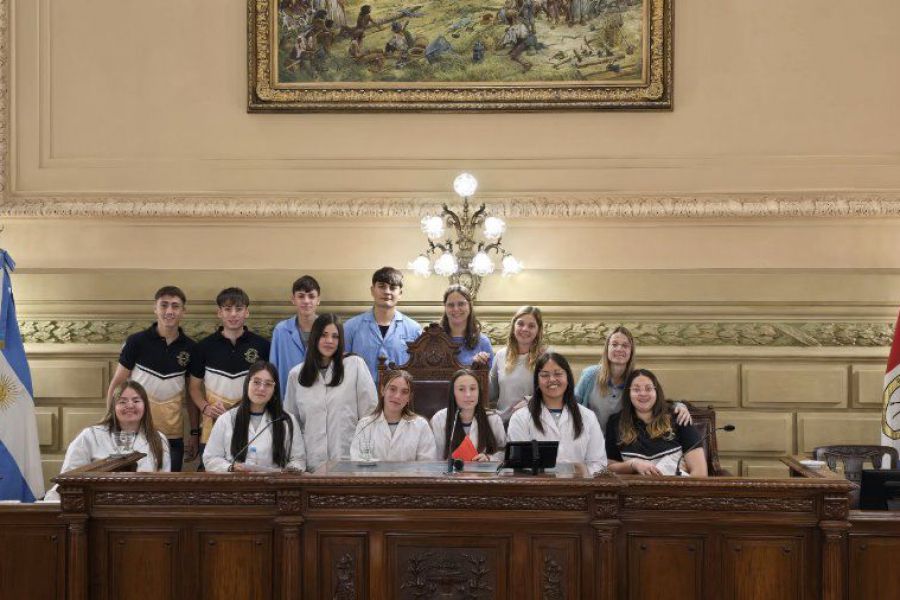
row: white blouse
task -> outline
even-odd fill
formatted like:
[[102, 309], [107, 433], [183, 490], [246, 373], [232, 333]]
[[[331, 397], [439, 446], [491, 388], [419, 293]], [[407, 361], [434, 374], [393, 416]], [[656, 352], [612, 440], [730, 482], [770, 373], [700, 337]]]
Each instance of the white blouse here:
[[[502, 460], [504, 455], [504, 448], [506, 444], [506, 434], [500, 414], [490, 409], [487, 414], [490, 427], [493, 433], [497, 448], [496, 452], [487, 456], [492, 460]], [[444, 448], [446, 433], [447, 409], [441, 409], [431, 418], [431, 427], [435, 438], [437, 459], [441, 459], [444, 454]], [[474, 446], [478, 448], [478, 421], [473, 418], [468, 434]]]
[[[107, 458], [118, 451], [109, 428], [104, 425], [94, 425], [84, 429], [79, 434], [69, 445], [60, 473], [64, 473], [87, 465], [95, 461]], [[133, 445], [133, 450], [147, 455], [137, 462], [137, 472], [152, 472], [157, 471], [156, 461], [150, 449], [148, 441], [143, 432], [138, 432]], [[171, 470], [170, 453], [168, 440], [164, 434], [157, 432], [162, 442], [163, 454], [160, 471], [167, 472]], [[45, 494], [45, 501], [60, 501], [56, 485]]]
[[[203, 462], [208, 472], [227, 472], [232, 462], [231, 445], [238, 408], [233, 408], [216, 420], [203, 454]], [[263, 432], [249, 446], [256, 449], [257, 465], [274, 469], [280, 468], [273, 462], [272, 445], [272, 428], [280, 426], [287, 429], [289, 423], [283, 422], [267, 427], [272, 420], [266, 412], [257, 423], [253, 418], [248, 425], [247, 440], [252, 440], [258, 433]], [[285, 438], [285, 445], [289, 452], [289, 461], [285, 468], [302, 471], [306, 468], [304, 442], [300, 428], [294, 417], [288, 414], [293, 424], [293, 438]]]
[[370, 415], [361, 419], [357, 425], [350, 451], [351, 459], [358, 460], [362, 459], [361, 446], [368, 445], [375, 460], [396, 462], [435, 461], [437, 456], [434, 436], [427, 420], [417, 415], [410, 418], [401, 417], [393, 433], [383, 414]]
[[557, 462], [584, 463], [591, 473], [596, 473], [605, 469], [607, 465], [607, 458], [604, 437], [595, 414], [589, 409], [580, 405], [576, 405], [581, 414], [583, 426], [581, 436], [574, 438], [574, 423], [568, 408], [564, 408], [557, 421], [545, 405], [542, 405], [540, 421], [544, 431], [539, 431], [535, 426], [527, 405], [514, 412], [509, 424], [508, 441], [559, 441]]

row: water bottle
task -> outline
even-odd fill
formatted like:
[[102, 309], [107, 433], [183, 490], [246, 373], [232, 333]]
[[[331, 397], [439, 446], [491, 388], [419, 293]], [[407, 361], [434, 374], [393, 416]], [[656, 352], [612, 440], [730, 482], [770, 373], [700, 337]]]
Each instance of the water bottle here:
[[254, 466], [258, 464], [258, 459], [257, 450], [255, 446], [251, 446], [248, 450], [245, 463], [247, 465], [254, 465]]

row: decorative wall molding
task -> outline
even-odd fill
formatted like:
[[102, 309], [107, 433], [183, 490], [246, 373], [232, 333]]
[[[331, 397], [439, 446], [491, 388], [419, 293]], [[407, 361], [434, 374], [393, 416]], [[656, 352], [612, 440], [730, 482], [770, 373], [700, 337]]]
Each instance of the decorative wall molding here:
[[[861, 192], [852, 191], [685, 194], [613, 195], [559, 193], [525, 194], [514, 197], [481, 195], [492, 213], [509, 218], [608, 218], [612, 219], [709, 218], [900, 217], [900, 190]], [[86, 196], [77, 194], [49, 196], [8, 195], [0, 206], [0, 217], [99, 217], [146, 218], [171, 217], [194, 218], [417, 218], [440, 209], [440, 203], [445, 200], [442, 194], [415, 196], [324, 195], [317, 197], [268, 196], [251, 198], [243, 196], [159, 195], [120, 195]], [[7, 150], [8, 108], [7, 93], [0, 80], [0, 119], [3, 129], [0, 133], [0, 149]], [[0, 47], [0, 61], [5, 60]]]
[[[624, 325], [630, 329], [641, 346], [738, 346], [761, 347], [890, 347], [895, 325], [889, 322], [820, 321], [692, 321], [688, 322], [626, 321]], [[131, 319], [54, 319], [20, 320], [23, 339], [26, 343], [83, 344], [122, 343], [128, 335], [149, 327], [149, 318]], [[548, 344], [559, 346], [585, 345], [602, 346], [607, 334], [622, 322], [594, 320], [563, 320], [545, 323], [545, 338]], [[505, 320], [483, 320], [483, 331], [497, 348], [505, 344], [509, 325]], [[186, 334], [198, 340], [214, 331], [219, 323], [214, 319], [188, 319], [183, 324]], [[254, 319], [253, 328], [268, 336], [279, 319]]]

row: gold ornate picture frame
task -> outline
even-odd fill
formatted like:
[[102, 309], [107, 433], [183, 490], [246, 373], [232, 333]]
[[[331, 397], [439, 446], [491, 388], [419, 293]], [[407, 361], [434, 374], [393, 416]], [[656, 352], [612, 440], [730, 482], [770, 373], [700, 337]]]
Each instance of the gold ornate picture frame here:
[[673, 0], [447, 0], [381, 0], [377, 4], [369, 0], [248, 0], [248, 110], [252, 112], [383, 111], [442, 111], [672, 109], [672, 46]]

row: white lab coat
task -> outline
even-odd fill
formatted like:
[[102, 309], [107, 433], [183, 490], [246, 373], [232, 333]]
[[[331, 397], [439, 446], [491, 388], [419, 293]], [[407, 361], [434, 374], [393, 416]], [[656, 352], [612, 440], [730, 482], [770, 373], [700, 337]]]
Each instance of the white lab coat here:
[[564, 408], [558, 424], [546, 406], [542, 406], [541, 421], [544, 431], [540, 433], [535, 426], [527, 405], [517, 410], [509, 422], [508, 441], [559, 441], [557, 462], [583, 463], [592, 474], [607, 468], [607, 460], [604, 437], [595, 414], [587, 407], [577, 405], [582, 417], [583, 429], [581, 436], [575, 440], [572, 418], [568, 408]]
[[437, 456], [434, 436], [427, 420], [417, 415], [411, 418], [401, 418], [393, 435], [383, 413], [366, 416], [358, 422], [350, 450], [351, 460], [361, 460], [360, 441], [369, 442], [372, 449], [372, 458], [382, 461], [407, 462], [418, 461], [435, 461]]
[[[69, 444], [60, 473], [64, 473], [87, 465], [94, 461], [107, 458], [116, 453], [117, 449], [107, 425], [94, 425], [83, 429], [75, 439]], [[137, 462], [137, 472], [151, 472], [156, 471], [156, 462], [150, 450], [148, 441], [143, 432], [138, 432], [133, 446], [133, 450], [147, 455]], [[162, 441], [163, 457], [161, 471], [167, 472], [171, 470], [169, 445], [168, 440], [164, 434], [157, 432]], [[56, 485], [47, 492], [44, 499], [48, 501], [60, 501]]]
[[330, 381], [333, 373], [333, 361], [323, 376], [320, 372], [312, 387], [302, 387], [299, 382], [299, 375], [303, 363], [291, 369], [288, 379], [284, 406], [285, 410], [295, 416], [300, 424], [307, 453], [307, 468], [312, 471], [330, 460], [348, 460], [350, 453], [350, 445], [359, 419], [371, 413], [377, 404], [376, 388], [367, 365], [363, 359], [357, 356], [347, 356], [343, 358], [344, 374], [341, 384], [335, 387], [327, 387], [325, 382]]
[[[233, 458], [231, 452], [231, 444], [237, 411], [234, 407], [216, 420], [203, 454], [203, 462], [208, 472], [227, 472]], [[257, 464], [264, 467], [278, 468], [272, 457], [272, 428], [280, 426], [287, 430], [288, 422], [282, 422], [265, 428], [272, 420], [267, 412], [255, 428], [252, 421], [249, 423], [247, 438], [248, 442], [261, 431], [266, 428], [250, 445], [257, 450]], [[285, 468], [305, 470], [305, 447], [300, 427], [293, 415], [288, 415], [293, 423], [293, 438], [284, 440], [289, 450], [289, 461]]]
[[[493, 454], [487, 456], [492, 460], [502, 460], [504, 453], [504, 449], [506, 442], [506, 434], [500, 414], [492, 410], [487, 411], [488, 421], [494, 436], [498, 450]], [[447, 409], [441, 409], [431, 418], [431, 426], [435, 439], [436, 447], [436, 451], [438, 459], [442, 459], [444, 455], [444, 448], [446, 432], [445, 430], [447, 418]], [[478, 449], [478, 423], [474, 418], [468, 434], [474, 446]]]

